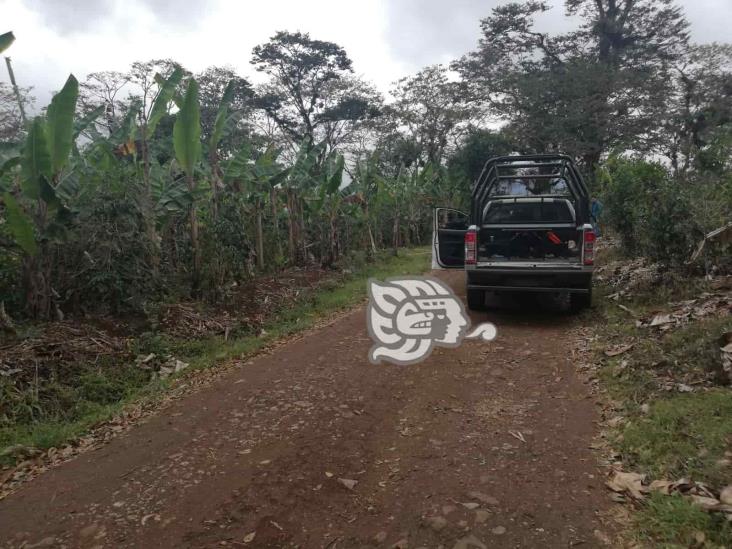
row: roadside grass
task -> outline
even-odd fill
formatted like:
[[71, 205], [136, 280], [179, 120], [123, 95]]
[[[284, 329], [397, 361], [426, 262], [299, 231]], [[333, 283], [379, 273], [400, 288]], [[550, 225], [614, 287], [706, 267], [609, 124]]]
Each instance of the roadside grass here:
[[[732, 389], [717, 384], [721, 370], [719, 336], [732, 328], [732, 316], [702, 318], [664, 332], [636, 326], [635, 319], [668, 310], [668, 302], [694, 297], [707, 289], [704, 280], [679, 280], [673, 284], [662, 288], [649, 288], [621, 302], [628, 310], [621, 309], [617, 303], [605, 297], [615, 290], [599, 287], [601, 297], [593, 310], [596, 334], [600, 336], [594, 350], [600, 363], [599, 376], [601, 384], [625, 421], [610, 430], [610, 443], [622, 458], [625, 470], [646, 474], [648, 478], [676, 480], [683, 478], [705, 483], [718, 491], [732, 482]], [[705, 512], [683, 497], [653, 494], [634, 516], [634, 534], [638, 541], [664, 547], [732, 547], [732, 526], [723, 515]], [[606, 357], [603, 351], [611, 346], [630, 343], [635, 345], [628, 351], [616, 357]], [[667, 388], [676, 382], [694, 389], [684, 394]]]
[[651, 495], [646, 503], [636, 516], [636, 525], [638, 537], [647, 541], [652, 541], [655, 547], [677, 548], [700, 547], [729, 547], [732, 542], [732, 526], [723, 515], [707, 513], [693, 504], [689, 500], [678, 495], [663, 495], [655, 493]]
[[198, 371], [220, 365], [234, 359], [244, 359], [279, 340], [312, 327], [334, 313], [351, 308], [365, 299], [367, 278], [383, 279], [400, 275], [412, 275], [426, 272], [430, 267], [429, 247], [400, 250], [396, 257], [387, 252], [380, 253], [372, 262], [358, 262], [351, 270], [313, 290], [302, 291], [295, 301], [279, 309], [263, 326], [261, 333], [244, 335], [226, 340], [220, 336], [197, 339], [179, 339], [160, 333], [142, 333], [132, 344], [136, 354], [170, 355], [189, 364], [187, 369], [166, 379], [151, 378], [133, 365], [117, 365], [113, 368], [103, 368], [98, 364], [80, 364], [73, 385], [52, 380], [43, 387], [44, 398], [52, 412], [44, 414], [44, 407], [38, 400], [38, 388], [19, 394], [9, 380], [0, 378], [0, 399], [12, 399], [18, 416], [27, 418], [22, 422], [0, 424], [0, 465], [10, 466], [27, 457], [30, 451], [58, 447], [84, 434], [97, 425], [109, 420], [132, 404], [151, 404], [162, 398], [169, 389], [181, 379], [190, 379]]
[[697, 394], [684, 394], [655, 400], [650, 404], [648, 413], [629, 422], [622, 431], [622, 438], [618, 442], [618, 449], [631, 470], [646, 473], [653, 479], [671, 479], [690, 478], [718, 488], [724, 487], [730, 479], [729, 466], [724, 459], [732, 434], [732, 396], [727, 389], [716, 389]]

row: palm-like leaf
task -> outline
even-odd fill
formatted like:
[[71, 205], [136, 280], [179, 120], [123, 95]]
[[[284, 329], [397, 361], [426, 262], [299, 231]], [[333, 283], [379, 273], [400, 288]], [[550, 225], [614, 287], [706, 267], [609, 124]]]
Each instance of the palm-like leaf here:
[[209, 145], [212, 150], [216, 149], [224, 134], [227, 123], [230, 119], [228, 115], [229, 113], [229, 109], [235, 90], [235, 81], [231, 79], [228, 83], [221, 100], [217, 113]]
[[15, 40], [13, 32], [7, 32], [0, 35], [0, 53], [6, 50]]
[[6, 223], [9, 231], [19, 246], [28, 254], [32, 256], [37, 253], [37, 249], [32, 222], [21, 208], [15, 199], [11, 194], [6, 192], [3, 196], [5, 207], [5, 211]]
[[177, 115], [173, 132], [173, 140], [176, 157], [180, 165], [189, 177], [193, 176], [194, 168], [200, 157], [201, 151], [201, 140], [200, 109], [198, 99], [198, 85], [195, 79], [190, 79], [181, 109]]
[[21, 162], [21, 187], [25, 195], [32, 199], [40, 199], [41, 182], [42, 178], [50, 178], [52, 170], [51, 158], [49, 152], [46, 134], [46, 126], [41, 116], [34, 119], [28, 133]]
[[50, 154], [52, 171], [56, 175], [65, 167], [72, 149], [74, 137], [74, 117], [79, 87], [78, 82], [74, 76], [70, 75], [61, 91], [54, 95], [47, 111], [47, 132], [48, 150]]
[[167, 79], [162, 80], [162, 76], [156, 75], [156, 81], [161, 82], [159, 91], [154, 100], [153, 104], [147, 124], [147, 138], [151, 137], [154, 133], [157, 126], [164, 114], [166, 114], [170, 103], [173, 99], [184, 73], [182, 67], [176, 67]]

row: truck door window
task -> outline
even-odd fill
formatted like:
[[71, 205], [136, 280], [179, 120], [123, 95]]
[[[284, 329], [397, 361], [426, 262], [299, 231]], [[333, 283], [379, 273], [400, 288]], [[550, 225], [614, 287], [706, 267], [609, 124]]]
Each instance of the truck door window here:
[[455, 210], [447, 209], [443, 209], [439, 212], [438, 223], [438, 229], [459, 230], [466, 230], [468, 227], [468, 218], [466, 214]]

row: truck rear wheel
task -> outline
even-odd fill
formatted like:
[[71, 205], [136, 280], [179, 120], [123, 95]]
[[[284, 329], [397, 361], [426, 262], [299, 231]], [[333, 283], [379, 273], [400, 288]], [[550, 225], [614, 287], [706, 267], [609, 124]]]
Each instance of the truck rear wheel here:
[[588, 293], [574, 293], [570, 294], [570, 307], [573, 312], [578, 312], [585, 309], [590, 308], [592, 304], [592, 287], [588, 288]]
[[474, 289], [467, 289], [467, 302], [469, 310], [479, 311], [485, 309], [485, 304], [486, 294], [484, 290]]

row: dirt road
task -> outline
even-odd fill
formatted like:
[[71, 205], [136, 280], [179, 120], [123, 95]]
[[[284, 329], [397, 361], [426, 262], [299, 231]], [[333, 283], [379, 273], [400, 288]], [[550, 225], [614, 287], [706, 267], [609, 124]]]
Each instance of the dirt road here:
[[[473, 324], [489, 318], [498, 325], [498, 337], [493, 343], [467, 342], [458, 349], [437, 349], [427, 361], [414, 366], [371, 365], [367, 360], [369, 344], [363, 307], [328, 326], [241, 365], [204, 390], [182, 400], [98, 450], [83, 455], [46, 473], [0, 503], [0, 546], [135, 547], [466, 547], [591, 547], [599, 545], [597, 514], [607, 500], [590, 446], [595, 430], [595, 405], [570, 360], [568, 329], [573, 318], [550, 311], [507, 311], [473, 314]], [[440, 275], [464, 295], [461, 272]]]

